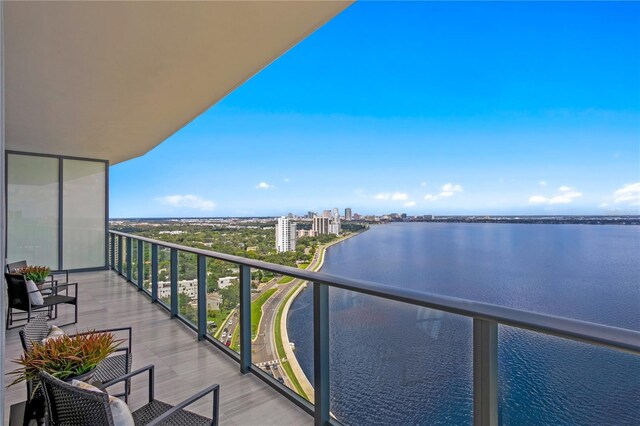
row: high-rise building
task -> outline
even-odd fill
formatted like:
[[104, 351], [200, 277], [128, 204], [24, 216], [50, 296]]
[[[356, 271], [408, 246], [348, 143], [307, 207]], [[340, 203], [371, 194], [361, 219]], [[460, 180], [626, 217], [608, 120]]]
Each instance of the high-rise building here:
[[307, 216], [307, 218], [311, 219], [316, 216], [316, 213], [312, 211], [308, 211]]
[[341, 225], [339, 217], [335, 217], [330, 221], [328, 231], [330, 234], [339, 235], [341, 231]]
[[345, 212], [344, 217], [346, 221], [351, 221], [352, 219], [352, 209], [350, 208], [345, 208]]
[[325, 217], [317, 217], [317, 216], [313, 218], [312, 232], [313, 231], [315, 236], [316, 236], [329, 233], [329, 218]]
[[296, 224], [292, 222], [289, 218], [283, 217], [279, 217], [276, 228], [276, 248], [277, 252], [294, 251], [296, 246]]
[[324, 210], [323, 213], [322, 217], [326, 218], [330, 218], [331, 216], [331, 212], [332, 214], [331, 210]]
[[340, 218], [339, 210], [336, 206], [336, 208], [333, 208], [332, 212], [332, 216], [334, 219], [335, 221], [335, 218]]

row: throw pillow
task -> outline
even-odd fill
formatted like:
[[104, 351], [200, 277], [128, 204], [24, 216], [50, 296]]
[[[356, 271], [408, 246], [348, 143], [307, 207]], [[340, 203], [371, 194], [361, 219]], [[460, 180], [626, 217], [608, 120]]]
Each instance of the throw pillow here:
[[[135, 424], [130, 409], [126, 403], [118, 398], [109, 395], [109, 405], [115, 426], [135, 426]], [[71, 385], [87, 390], [98, 392], [104, 392], [96, 387], [81, 381], [76, 380], [72, 380]]]
[[48, 336], [41, 340], [43, 344], [52, 339], [56, 339], [62, 336], [66, 335], [66, 332], [60, 328], [54, 325], [51, 325], [49, 329]]
[[29, 294], [30, 301], [32, 305], [42, 305], [44, 304], [44, 300], [42, 295], [36, 285], [32, 280], [28, 280], [26, 283], [26, 287]]

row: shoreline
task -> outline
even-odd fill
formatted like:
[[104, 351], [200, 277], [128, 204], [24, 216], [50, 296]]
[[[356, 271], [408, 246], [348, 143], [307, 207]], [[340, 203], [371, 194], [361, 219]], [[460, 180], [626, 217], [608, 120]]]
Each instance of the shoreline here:
[[[301, 283], [293, 288], [290, 294], [286, 296], [286, 301], [281, 316], [280, 324], [276, 324], [275, 327], [280, 327], [282, 344], [284, 348], [286, 358], [290, 365], [296, 379], [306, 394], [308, 400], [313, 403], [314, 397], [313, 387], [300, 365], [291, 346], [288, 336], [287, 322], [289, 310], [294, 302], [302, 291], [307, 288], [308, 282], [303, 280]], [[323, 266], [327, 249], [335, 245], [365, 232], [369, 229], [368, 228], [363, 231], [351, 234], [330, 243], [322, 246], [318, 254], [319, 258], [319, 264], [312, 270], [318, 272]]]

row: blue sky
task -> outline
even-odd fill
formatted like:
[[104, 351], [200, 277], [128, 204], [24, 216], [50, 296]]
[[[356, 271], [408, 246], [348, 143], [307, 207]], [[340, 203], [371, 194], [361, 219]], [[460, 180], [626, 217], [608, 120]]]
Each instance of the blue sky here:
[[614, 3], [500, 2], [495, 3], [359, 2], [344, 12], [145, 156], [110, 167], [110, 217], [234, 216], [275, 215], [349, 207], [363, 214], [394, 212], [422, 214], [640, 214], [640, 3]]

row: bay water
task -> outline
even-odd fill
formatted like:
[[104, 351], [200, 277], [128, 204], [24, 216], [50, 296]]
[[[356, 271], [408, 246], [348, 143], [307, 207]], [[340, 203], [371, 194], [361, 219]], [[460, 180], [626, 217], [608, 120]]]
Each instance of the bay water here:
[[[394, 223], [378, 226], [327, 249], [323, 272], [401, 287], [640, 331], [640, 226], [515, 224]], [[330, 289], [330, 344], [331, 412], [344, 424], [463, 425], [472, 424], [472, 319], [337, 289]], [[499, 420], [502, 425], [640, 425], [640, 357], [528, 331], [499, 326]], [[288, 317], [289, 339], [295, 343], [297, 359], [309, 379], [313, 380], [312, 292], [308, 287], [294, 302]]]

